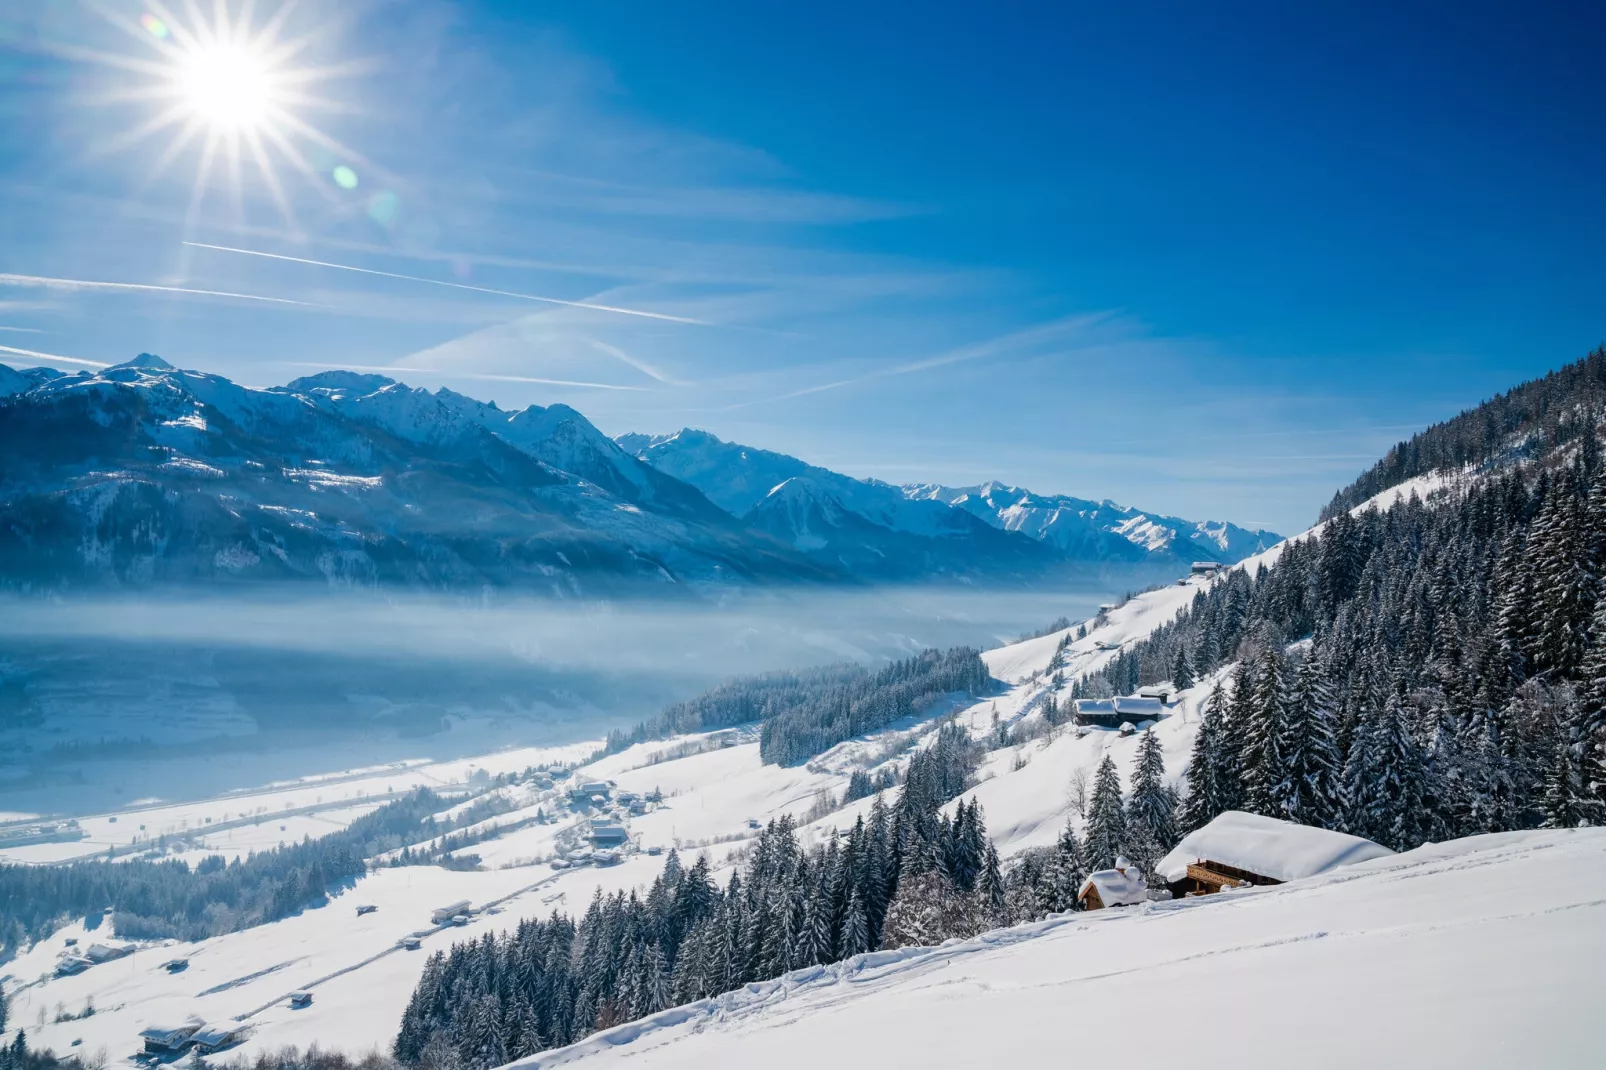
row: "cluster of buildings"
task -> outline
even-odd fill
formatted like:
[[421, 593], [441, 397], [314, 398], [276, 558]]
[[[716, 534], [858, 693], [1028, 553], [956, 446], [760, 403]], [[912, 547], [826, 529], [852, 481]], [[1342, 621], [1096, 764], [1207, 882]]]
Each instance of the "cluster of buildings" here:
[[112, 944], [96, 943], [80, 950], [73, 946], [58, 960], [55, 973], [59, 977], [69, 976], [81, 973], [91, 967], [131, 955], [136, 947], [131, 944]]

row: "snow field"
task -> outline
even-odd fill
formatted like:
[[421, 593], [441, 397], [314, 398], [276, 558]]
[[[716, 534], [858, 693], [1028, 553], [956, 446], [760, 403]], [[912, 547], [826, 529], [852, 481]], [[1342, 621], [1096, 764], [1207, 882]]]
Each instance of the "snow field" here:
[[851, 1065], [938, 1067], [1105, 1065], [1172, 1067], [1195, 1058], [1224, 1058], [1236, 1067], [1499, 1066], [1589, 1067], [1598, 1065], [1598, 998], [1606, 983], [1606, 829], [1481, 836], [1376, 860], [1285, 885], [1168, 903], [1069, 915], [931, 948], [872, 953], [834, 966], [813, 968], [597, 1034], [580, 1043], [514, 1063], [522, 1070], [563, 1066], [649, 1065], [658, 1070], [757, 1065], [772, 1070], [815, 1070], [823, 1052], [851, 1052]]

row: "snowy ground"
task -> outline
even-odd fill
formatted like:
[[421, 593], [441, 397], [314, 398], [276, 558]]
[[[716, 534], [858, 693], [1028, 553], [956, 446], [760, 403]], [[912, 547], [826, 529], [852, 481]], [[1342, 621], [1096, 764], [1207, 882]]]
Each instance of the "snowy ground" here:
[[[604, 1061], [650, 1050], [654, 1067], [772, 1062], [780, 1070], [848, 1042], [867, 1044], [860, 1062], [973, 1066], [1041, 1062], [1045, 1051], [1169, 1063], [1196, 1049], [1251, 1065], [1324, 1064], [1329, 1039], [1349, 1057], [1386, 1055], [1412, 1019], [1404, 995], [1420, 988], [1422, 1020], [1470, 1022], [1446, 1050], [1477, 1054], [1488, 1002], [1500, 993], [1534, 1027], [1560, 1022], [1559, 1045], [1578, 1034], [1564, 1019], [1577, 991], [1602, 991], [1600, 898], [1579, 899], [1606, 879], [1606, 838], [1581, 834], [1513, 837], [1426, 850], [1390, 863], [1267, 892], [1052, 922], [957, 948], [879, 959], [735, 996], [726, 1012], [669, 1027], [664, 1020], [608, 1055], [608, 1042], [583, 1048]], [[498, 835], [460, 851], [480, 856], [482, 870], [379, 869], [325, 907], [255, 929], [193, 944], [153, 947], [70, 978], [49, 977], [66, 938], [105, 939], [105, 933], [61, 932], [0, 970], [31, 1040], [64, 1052], [76, 1041], [116, 1063], [135, 1053], [139, 1029], [159, 1021], [244, 1016], [256, 1030], [240, 1053], [313, 1043], [354, 1053], [388, 1047], [427, 953], [459, 939], [559, 910], [579, 914], [596, 891], [643, 887], [663, 866], [647, 849], [705, 850], [722, 867], [771, 819], [789, 812], [801, 821], [822, 798], [839, 798], [853, 769], [901, 763], [934, 731], [937, 716], [953, 715], [977, 737], [1040, 717], [1051, 656], [1073, 629], [991, 650], [983, 657], [1005, 690], [977, 701], [947, 699], [919, 719], [837, 747], [800, 767], [763, 766], [754, 731], [726, 731], [639, 745], [579, 770], [582, 780], [615, 780], [620, 791], [663, 793], [656, 810], [627, 819], [637, 850], [617, 866], [552, 870], [549, 860], [580, 833], [581, 818], [564, 812], [558, 824], [530, 822], [559, 800], [526, 785], [500, 790], [514, 810], [483, 823]], [[184, 857], [247, 851], [347, 823], [392, 791], [482, 783], [485, 776], [582, 759], [596, 744], [517, 750], [450, 762], [402, 763], [268, 786], [191, 804], [159, 805], [86, 819], [84, 843], [13, 849], [2, 854], [35, 862], [129, 848], [162, 834], [187, 836]], [[1053, 842], [1106, 752], [1127, 779], [1139, 737], [1062, 727], [1024, 744], [989, 752], [973, 792], [1003, 855]], [[1213, 579], [1192, 579], [1144, 593], [1087, 622], [1088, 634], [1068, 647], [1065, 678], [1096, 670], [1184, 608]], [[1187, 691], [1155, 726], [1173, 780], [1183, 771], [1213, 678]], [[394, 949], [401, 936], [428, 930], [431, 908], [464, 899], [500, 905], [467, 928], [429, 932], [419, 953]], [[802, 837], [813, 842], [849, 825], [872, 804], [861, 799], [805, 826]], [[1501, 972], [1525, 940], [1542, 962], [1509, 985]], [[1445, 980], [1472, 971], [1465, 1012], [1446, 1007]], [[1335, 1004], [1376, 1025], [1363, 1035], [1331, 1019]], [[300, 987], [314, 991], [313, 1006], [291, 1012], [282, 997]], [[1159, 1037], [1138, 1028], [1158, 1004], [1166, 1008]], [[190, 958], [189, 970], [170, 976], [158, 965], [178, 954]], [[97, 1014], [56, 1024], [57, 1011], [78, 1012], [91, 999]], [[1573, 930], [1579, 956], [1551, 955]], [[1241, 1033], [1257, 1000], [1277, 1012], [1255, 1012], [1253, 1037]], [[875, 1047], [900, 1034], [909, 1053]], [[356, 903], [380, 908], [358, 919]], [[1358, 972], [1374, 962], [1381, 980]]]
[[1606, 829], [1480, 837], [1429, 847], [1290, 884], [1177, 902], [1064, 916], [936, 948], [874, 953], [830, 967], [813, 968], [599, 1034], [576, 1045], [513, 1064], [526, 1070], [571, 1065], [647, 1065], [659, 1070], [736, 1066], [814, 1070], [826, 1053], [851, 1053], [850, 1065], [944, 1067], [1175, 1066], [1197, 1061], [1244, 1067], [1465, 1066], [1599, 1067], [1599, 998], [1606, 985]]

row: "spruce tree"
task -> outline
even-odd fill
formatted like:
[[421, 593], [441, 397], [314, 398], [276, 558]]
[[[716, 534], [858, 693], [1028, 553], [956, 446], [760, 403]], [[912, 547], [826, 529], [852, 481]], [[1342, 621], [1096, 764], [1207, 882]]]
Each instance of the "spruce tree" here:
[[1084, 844], [1089, 865], [1095, 869], [1107, 869], [1112, 866], [1126, 839], [1125, 815], [1119, 778], [1112, 758], [1106, 753], [1096, 772], [1094, 786], [1089, 805]]
[[[1129, 842], [1145, 837], [1163, 852], [1174, 846], [1178, 839], [1175, 792], [1164, 783], [1164, 762], [1163, 753], [1157, 733], [1152, 728], [1143, 733], [1132, 773], [1131, 790], [1126, 809]], [[1143, 829], [1144, 837], [1136, 835], [1135, 829]]]
[[1227, 702], [1222, 686], [1219, 681], [1204, 704], [1199, 727], [1196, 734], [1187, 771], [1187, 793], [1181, 806], [1180, 817], [1181, 831], [1190, 832], [1200, 828], [1228, 808], [1220, 785], [1221, 771], [1220, 741], [1224, 730]]

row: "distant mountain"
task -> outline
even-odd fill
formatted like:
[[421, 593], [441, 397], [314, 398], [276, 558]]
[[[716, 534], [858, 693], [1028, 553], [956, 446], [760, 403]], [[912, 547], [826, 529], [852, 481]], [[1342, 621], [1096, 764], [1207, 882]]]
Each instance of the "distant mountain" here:
[[967, 561], [1018, 574], [1057, 568], [1172, 575], [1195, 559], [1234, 563], [1275, 543], [1281, 536], [1217, 521], [1198, 522], [1064, 496], [1046, 496], [996, 483], [964, 488], [929, 485], [895, 486], [875, 480], [855, 479], [782, 454], [723, 441], [707, 432], [688, 429], [667, 436], [621, 435], [619, 445], [662, 472], [693, 485], [726, 510], [802, 552], [851, 569], [962, 571]]
[[1093, 501], [1059, 495], [1040, 495], [1024, 489], [991, 482], [977, 486], [956, 489], [934, 484], [906, 485], [903, 492], [913, 499], [940, 501], [967, 511], [998, 528], [1019, 532], [1049, 543], [1073, 558], [1103, 560], [1143, 559], [1165, 554], [1176, 559], [1205, 560], [1234, 563], [1280, 542], [1282, 536], [1263, 529], [1249, 530], [1224, 521], [1194, 521], [1128, 508], [1107, 500]]
[[380, 376], [327, 373], [268, 390], [245, 388], [219, 376], [179, 370], [149, 354], [131, 361], [96, 373], [5, 375], [0, 383], [29, 385], [0, 398], [0, 583], [23, 588], [153, 584], [225, 579], [262, 582], [306, 578], [339, 585], [400, 585], [429, 588], [519, 587], [575, 596], [640, 585], [851, 580], [740, 524], [694, 489], [626, 455], [574, 410], [562, 405], [510, 413], [445, 390], [429, 393]]

